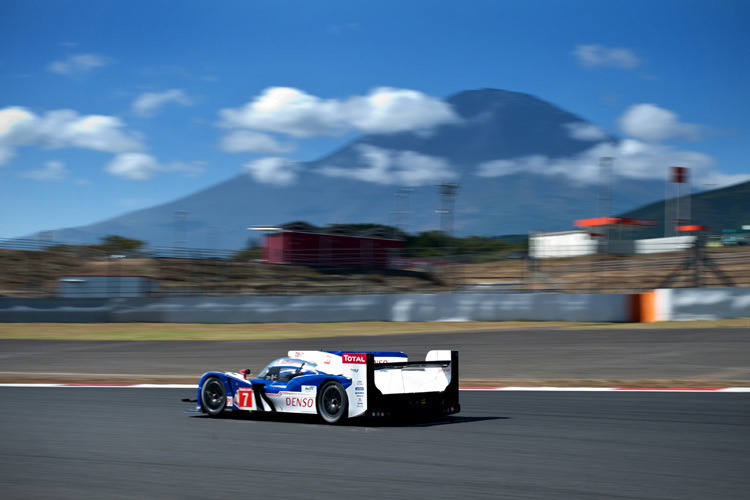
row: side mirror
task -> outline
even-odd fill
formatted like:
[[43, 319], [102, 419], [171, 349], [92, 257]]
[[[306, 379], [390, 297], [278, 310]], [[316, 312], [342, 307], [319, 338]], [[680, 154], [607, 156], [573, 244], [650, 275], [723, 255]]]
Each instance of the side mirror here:
[[248, 368], [246, 369], [244, 369], [240, 370], [240, 373], [243, 374], [244, 379], [247, 380], [248, 378], [248, 376], [252, 375], [252, 370]]

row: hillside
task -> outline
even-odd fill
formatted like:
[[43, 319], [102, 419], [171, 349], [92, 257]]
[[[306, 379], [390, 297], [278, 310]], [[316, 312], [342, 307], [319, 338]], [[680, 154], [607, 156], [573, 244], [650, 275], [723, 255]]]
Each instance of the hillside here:
[[[709, 226], [711, 234], [721, 234], [722, 229], [739, 229], [744, 225], [750, 225], [750, 181], [736, 185], [691, 195], [689, 203], [686, 196], [680, 199], [681, 207], [691, 206], [691, 223]], [[658, 228], [639, 230], [639, 237], [658, 237], [664, 235], [665, 201], [660, 201], [620, 214], [624, 217], [654, 219], [663, 223]]]

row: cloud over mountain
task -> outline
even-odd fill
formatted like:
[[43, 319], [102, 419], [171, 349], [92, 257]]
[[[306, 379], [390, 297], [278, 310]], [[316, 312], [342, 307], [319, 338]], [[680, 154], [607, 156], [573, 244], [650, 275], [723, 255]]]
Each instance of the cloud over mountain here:
[[694, 140], [698, 139], [701, 127], [697, 125], [681, 122], [676, 113], [649, 103], [645, 103], [631, 106], [619, 120], [619, 125], [622, 131], [629, 136], [648, 141], [659, 142], [671, 139], [681, 139]]
[[349, 178], [384, 185], [407, 186], [412, 187], [457, 178], [458, 174], [452, 169], [448, 161], [444, 159], [421, 154], [413, 151], [395, 151], [379, 148], [374, 146], [361, 144], [356, 147], [359, 159], [356, 166], [339, 166], [325, 165], [319, 169], [319, 173], [331, 177]]
[[295, 145], [291, 143], [286, 143], [279, 141], [271, 135], [250, 130], [235, 130], [222, 138], [220, 142], [219, 148], [223, 151], [231, 153], [241, 153], [278, 154], [288, 154], [296, 149]]
[[665, 179], [668, 165], [677, 165], [691, 168], [696, 179], [704, 179], [712, 174], [715, 161], [709, 156], [702, 153], [677, 150], [669, 146], [653, 144], [631, 139], [626, 139], [613, 143], [600, 143], [580, 154], [569, 158], [551, 158], [541, 155], [536, 155], [506, 160], [489, 161], [478, 165], [476, 175], [483, 177], [498, 177], [522, 173], [565, 177], [576, 183], [593, 185], [598, 182], [600, 158], [605, 157], [614, 158], [614, 174], [620, 178], [641, 179]]
[[294, 88], [282, 87], [271, 87], [250, 102], [238, 108], [224, 109], [220, 111], [221, 120], [220, 125], [227, 128], [254, 130], [279, 133], [301, 138], [307, 137], [338, 136], [352, 131], [380, 134], [428, 130], [438, 125], [457, 122], [458, 118], [448, 104], [441, 100], [413, 90], [382, 87], [373, 89], [368, 95], [351, 97], [346, 99], [323, 99]]
[[279, 186], [286, 186], [294, 183], [301, 168], [300, 164], [291, 160], [280, 157], [267, 157], [250, 162], [244, 165], [244, 170], [257, 182], [264, 184], [269, 184]]

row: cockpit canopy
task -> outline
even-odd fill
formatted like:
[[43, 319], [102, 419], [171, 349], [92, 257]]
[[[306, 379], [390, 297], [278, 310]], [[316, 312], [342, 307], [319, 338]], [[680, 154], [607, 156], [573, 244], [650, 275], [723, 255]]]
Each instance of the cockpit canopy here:
[[274, 382], [288, 382], [296, 376], [314, 374], [318, 373], [316, 369], [316, 364], [312, 362], [287, 357], [283, 357], [272, 362], [265, 368], [261, 371], [257, 378]]

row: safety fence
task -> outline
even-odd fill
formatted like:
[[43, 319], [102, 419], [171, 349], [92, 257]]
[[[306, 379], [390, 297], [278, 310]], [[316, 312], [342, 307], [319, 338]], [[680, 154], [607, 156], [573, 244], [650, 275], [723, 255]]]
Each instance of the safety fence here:
[[362, 256], [362, 248], [333, 252], [322, 249], [295, 252], [293, 264], [263, 262], [260, 253], [250, 259], [246, 253], [207, 249], [159, 247], [123, 252], [88, 246], [55, 246], [34, 240], [0, 241], [0, 297], [178, 297], [201, 296], [357, 295], [368, 294], [470, 292], [515, 293], [639, 293], [658, 288], [685, 288], [750, 286], [750, 246], [725, 247], [685, 246], [666, 252], [637, 255], [592, 254], [567, 257], [531, 258], [523, 251], [515, 250], [487, 253], [459, 253], [451, 248], [409, 249], [388, 252], [386, 266], [368, 266], [365, 259], [352, 266], [353, 256]]

